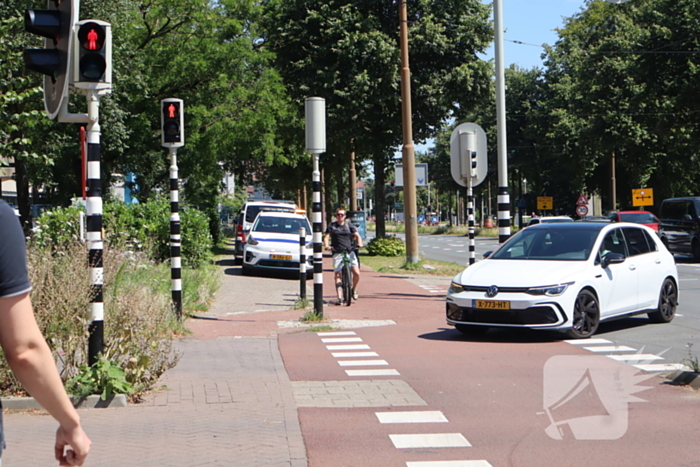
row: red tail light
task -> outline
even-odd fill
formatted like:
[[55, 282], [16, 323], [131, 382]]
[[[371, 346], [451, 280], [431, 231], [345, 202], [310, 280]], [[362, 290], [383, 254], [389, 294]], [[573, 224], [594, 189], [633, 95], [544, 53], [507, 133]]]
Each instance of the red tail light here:
[[243, 230], [243, 226], [242, 224], [238, 224], [237, 229], [237, 236], [239, 240], [241, 243], [245, 243], [245, 234]]

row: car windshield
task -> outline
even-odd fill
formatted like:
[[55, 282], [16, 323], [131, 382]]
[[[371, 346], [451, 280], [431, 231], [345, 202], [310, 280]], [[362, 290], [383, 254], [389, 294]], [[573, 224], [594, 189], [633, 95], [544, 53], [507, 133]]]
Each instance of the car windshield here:
[[658, 223], [657, 219], [652, 214], [648, 213], [621, 213], [620, 215], [621, 221], [625, 222], [638, 223]]
[[306, 234], [309, 235], [312, 233], [309, 221], [305, 218], [294, 218], [261, 216], [256, 221], [252, 229], [253, 232], [260, 232], [284, 234], [291, 234], [298, 235], [301, 227], [305, 228]]
[[490, 258], [495, 259], [522, 260], [582, 261], [587, 260], [600, 230], [596, 228], [587, 229], [579, 228], [574, 229], [566, 228], [543, 228], [535, 227], [531, 229], [524, 229], [515, 235], [493, 254]]

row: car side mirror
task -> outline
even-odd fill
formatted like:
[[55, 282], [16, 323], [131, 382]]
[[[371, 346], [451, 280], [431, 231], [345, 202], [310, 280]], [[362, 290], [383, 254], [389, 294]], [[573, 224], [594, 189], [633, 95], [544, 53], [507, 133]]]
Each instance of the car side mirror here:
[[483, 258], [487, 258], [491, 256], [493, 252], [494, 251], [488, 251], [482, 254]]
[[684, 220], [682, 221], [691, 221], [693, 220], [691, 215], [687, 214], [684, 214], [682, 219]]
[[601, 265], [603, 269], [607, 268], [611, 264], [617, 264], [621, 263], [625, 261], [624, 255], [617, 253], [607, 252], [609, 253], [604, 254], [601, 260]]

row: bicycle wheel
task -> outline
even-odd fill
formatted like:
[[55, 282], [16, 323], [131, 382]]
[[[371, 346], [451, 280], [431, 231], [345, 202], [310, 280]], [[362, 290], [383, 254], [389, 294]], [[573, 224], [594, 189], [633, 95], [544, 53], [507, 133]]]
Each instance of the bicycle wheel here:
[[351, 269], [349, 264], [344, 264], [342, 271], [342, 280], [343, 296], [344, 300], [343, 301], [346, 306], [350, 306], [352, 299], [352, 274]]

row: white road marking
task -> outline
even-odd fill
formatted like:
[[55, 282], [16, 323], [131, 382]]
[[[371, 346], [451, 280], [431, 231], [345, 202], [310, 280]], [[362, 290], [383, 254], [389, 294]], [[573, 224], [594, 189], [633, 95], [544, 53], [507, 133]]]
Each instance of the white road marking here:
[[602, 346], [598, 347], [582, 347], [585, 349], [594, 352], [623, 352], [636, 351], [636, 349], [626, 346]]
[[327, 345], [326, 348], [331, 351], [336, 350], [365, 350], [370, 349], [370, 346], [365, 344], [352, 344], [350, 345]]
[[388, 362], [384, 360], [348, 360], [344, 361], [338, 361], [339, 366], [379, 366], [388, 365]]
[[389, 436], [395, 447], [399, 449], [422, 448], [457, 447], [470, 447], [471, 445], [465, 437], [460, 433], [438, 433], [436, 434], [394, 434]]
[[626, 355], [609, 355], [606, 357], [616, 360], [620, 361], [635, 360], [644, 360], [648, 361], [655, 360], [662, 360], [665, 358], [652, 354], [630, 354]]
[[345, 337], [347, 338], [326, 338], [322, 339], [323, 344], [324, 343], [340, 343], [347, 342], [345, 343], [356, 342], [362, 342], [362, 339], [358, 337], [353, 338], [349, 337]]
[[356, 335], [356, 333], [352, 331], [337, 331], [335, 332], [317, 332], [317, 335], [321, 337], [344, 336], [347, 336]]
[[592, 338], [594, 339], [577, 340], [579, 339], [573, 340], [565, 340], [564, 342], [574, 345], [587, 345], [608, 344], [612, 344], [612, 342], [608, 340], [600, 338]]
[[381, 424], [400, 423], [444, 423], [448, 421], [441, 411], [412, 411], [408, 412], [376, 412], [375, 414]]
[[396, 376], [401, 374], [397, 370], [393, 369], [383, 369], [379, 370], [346, 370], [346, 374], [349, 376]]
[[649, 372], [661, 372], [679, 370], [689, 370], [690, 368], [685, 365], [678, 363], [667, 363], [665, 364], [646, 364], [632, 365], [636, 368]]
[[375, 352], [335, 352], [331, 355], [336, 358], [362, 357], [378, 357], [378, 354]]
[[431, 461], [411, 462], [407, 462], [406, 465], [408, 467], [494, 467], [490, 463], [485, 460], [459, 460], [457, 461]]

